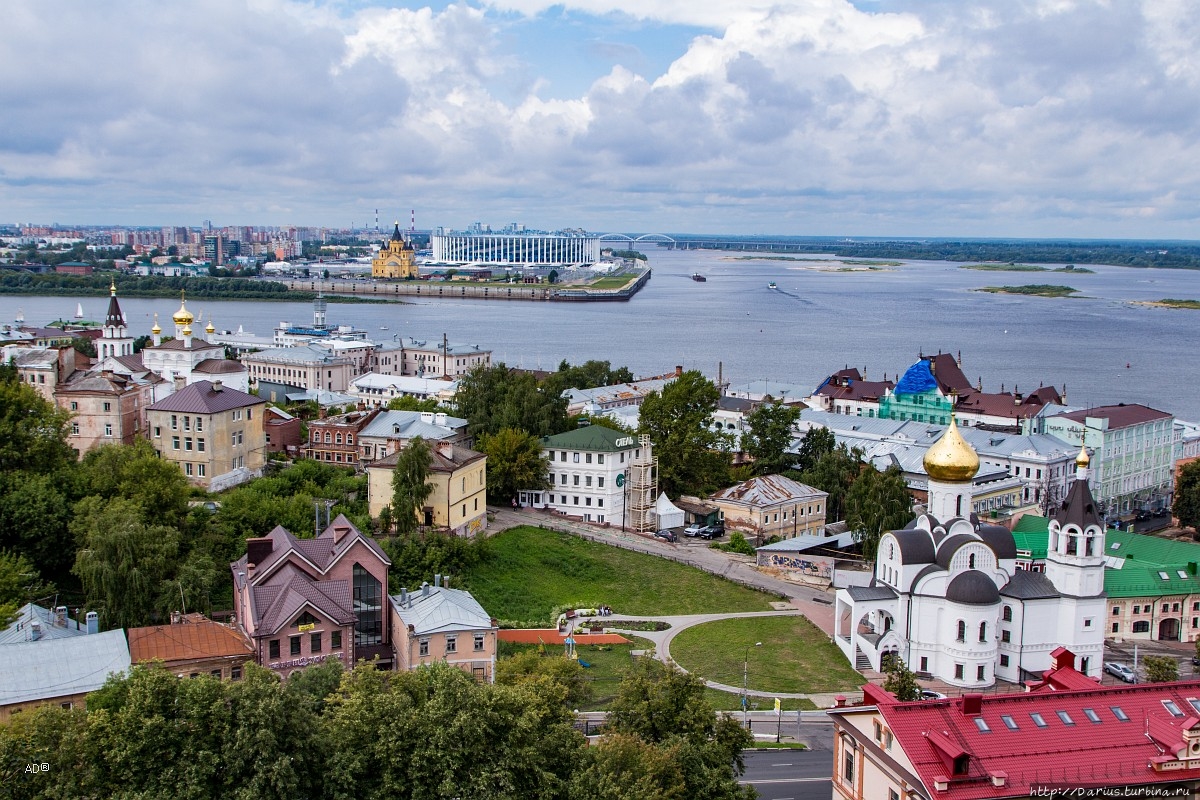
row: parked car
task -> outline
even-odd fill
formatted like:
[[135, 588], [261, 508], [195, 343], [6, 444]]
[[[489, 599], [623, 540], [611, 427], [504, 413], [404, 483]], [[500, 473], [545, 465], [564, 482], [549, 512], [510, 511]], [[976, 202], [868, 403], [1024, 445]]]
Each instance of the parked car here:
[[1115, 662], [1107, 662], [1104, 667], [1104, 671], [1123, 681], [1129, 683], [1133, 683], [1136, 677], [1134, 671], [1126, 665]]
[[678, 537], [671, 529], [663, 529], [655, 532], [653, 537], [659, 539], [672, 543], [677, 542]]
[[704, 527], [700, 532], [698, 537], [709, 540], [719, 538], [724, 535], [725, 531], [722, 525], [713, 525]]
[[925, 689], [921, 691], [920, 700], [937, 700], [946, 699], [946, 695], [936, 691]]
[[686, 537], [693, 538], [699, 536], [701, 532], [707, 528], [707, 526], [697, 523], [685, 528], [684, 533]]

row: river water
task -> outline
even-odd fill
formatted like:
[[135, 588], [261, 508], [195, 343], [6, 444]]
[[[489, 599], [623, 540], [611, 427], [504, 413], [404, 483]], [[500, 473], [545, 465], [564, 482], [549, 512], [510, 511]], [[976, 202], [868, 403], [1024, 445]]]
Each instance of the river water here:
[[[1096, 274], [989, 272], [959, 269], [954, 263], [918, 261], [874, 271], [836, 271], [837, 264], [772, 260], [743, 260], [744, 254], [710, 251], [671, 251], [649, 248], [653, 277], [640, 293], [625, 303], [563, 303], [425, 299], [404, 305], [329, 304], [329, 323], [363, 327], [383, 339], [397, 335], [480, 344], [493, 350], [493, 360], [530, 368], [554, 369], [563, 358], [575, 363], [595, 358], [630, 367], [635, 374], [660, 374], [680, 365], [715, 377], [721, 363], [725, 379], [735, 384], [764, 380], [807, 394], [833, 371], [849, 364], [866, 370], [868, 378], [893, 377], [916, 361], [920, 352], [961, 352], [964, 372], [988, 391], [1065, 384], [1071, 404], [1144, 403], [1191, 420], [1200, 420], [1200, 368], [1198, 362], [1200, 311], [1145, 307], [1136, 301], [1200, 297], [1200, 271], [1089, 266]], [[221, 328], [269, 335], [277, 322], [308, 323], [312, 318], [311, 303], [209, 302], [188, 305]], [[22, 308], [28, 324], [41, 324], [73, 314], [80, 301], [87, 319], [103, 320], [108, 298], [0, 296], [0, 320], [11, 321]], [[120, 301], [135, 334], [148, 333], [156, 310], [166, 330], [178, 301], [128, 298]], [[1059, 283], [1079, 290], [1080, 297], [1056, 299], [973, 292], [981, 286]], [[690, 280], [693, 271], [707, 276], [705, 283]]]

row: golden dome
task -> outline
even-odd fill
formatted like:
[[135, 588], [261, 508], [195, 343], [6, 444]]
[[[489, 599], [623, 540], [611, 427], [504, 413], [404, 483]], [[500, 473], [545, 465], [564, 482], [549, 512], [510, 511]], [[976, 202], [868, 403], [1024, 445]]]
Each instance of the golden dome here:
[[208, 334], [214, 333], [216, 329], [210, 317], [207, 325], [205, 329]]
[[193, 332], [190, 325], [185, 325], [181, 330], [182, 335], [186, 337], [191, 336]]
[[1075, 462], [1078, 468], [1087, 468], [1090, 462], [1090, 458], [1087, 452], [1086, 445], [1081, 444], [1081, 448]]
[[157, 311], [154, 316], [154, 325], [150, 331], [154, 334], [161, 334], [162, 330], [159, 325], [158, 320], [158, 316]]
[[186, 326], [195, 320], [194, 315], [186, 309], [185, 301], [183, 292], [181, 292], [181, 304], [180, 308], [173, 316], [174, 323], [178, 326]]
[[962, 437], [952, 415], [950, 424], [943, 436], [929, 448], [923, 459], [924, 467], [930, 479], [943, 482], [957, 483], [971, 480], [978, 471], [980, 463], [977, 453]]

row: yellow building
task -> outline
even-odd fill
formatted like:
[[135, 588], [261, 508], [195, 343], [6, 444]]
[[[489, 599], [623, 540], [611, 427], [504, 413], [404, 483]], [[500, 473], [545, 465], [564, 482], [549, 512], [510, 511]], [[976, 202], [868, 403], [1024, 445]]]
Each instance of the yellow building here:
[[376, 278], [397, 279], [412, 279], [417, 277], [417, 268], [415, 260], [415, 251], [410, 243], [404, 239], [396, 222], [395, 230], [390, 238], [372, 261], [372, 276]]
[[[482, 453], [444, 441], [430, 442], [431, 460], [428, 482], [433, 487], [419, 520], [420, 524], [446, 529], [457, 535], [477, 535], [487, 528], [486, 501], [486, 456]], [[402, 450], [370, 463], [367, 467], [368, 478], [369, 514], [376, 519], [385, 507], [391, 504], [393, 495], [392, 479]]]

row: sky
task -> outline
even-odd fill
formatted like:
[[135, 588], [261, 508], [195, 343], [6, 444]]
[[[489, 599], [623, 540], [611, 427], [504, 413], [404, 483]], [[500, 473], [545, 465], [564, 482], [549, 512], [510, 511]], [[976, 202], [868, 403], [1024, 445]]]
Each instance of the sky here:
[[1200, 240], [1200, 4], [1190, 0], [637, 0], [473, 0], [422, 4], [363, 0], [104, 0], [7, 0], [0, 60], [0, 222], [148, 225], [358, 225], [407, 221], [412, 208], [419, 228], [518, 223], [538, 229], [800, 235], [1162, 238]]

